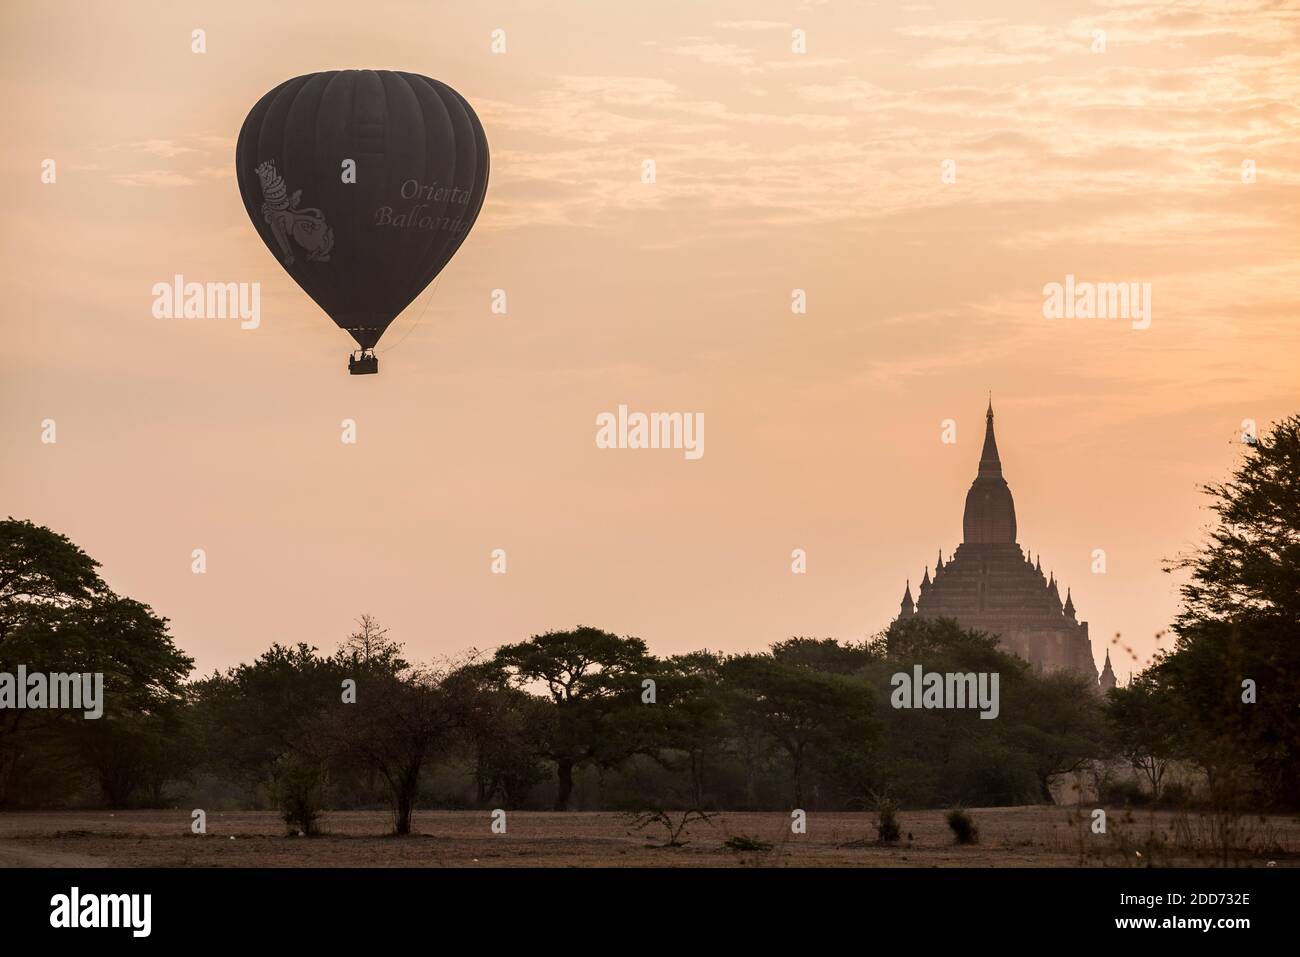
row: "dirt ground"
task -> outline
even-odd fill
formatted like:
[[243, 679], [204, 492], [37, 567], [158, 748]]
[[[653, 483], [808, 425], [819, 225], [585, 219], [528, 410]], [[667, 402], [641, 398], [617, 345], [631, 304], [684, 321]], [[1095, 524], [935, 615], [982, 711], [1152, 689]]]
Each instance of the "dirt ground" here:
[[[1030, 806], [970, 810], [981, 831], [978, 845], [956, 846], [942, 810], [900, 812], [903, 839], [893, 847], [874, 844], [874, 815], [863, 813], [809, 813], [806, 834], [792, 834], [789, 815], [773, 812], [732, 812], [689, 825], [681, 847], [663, 847], [668, 833], [658, 824], [637, 832], [618, 812], [508, 812], [506, 834], [492, 834], [489, 811], [418, 811], [412, 836], [403, 840], [386, 835], [392, 819], [381, 811], [327, 813], [324, 837], [288, 837], [278, 817], [271, 812], [215, 811], [208, 814], [206, 835], [191, 834], [191, 810], [17, 812], [0, 814], [0, 867], [198, 866], [203, 867], [643, 867], [764, 867], [1047, 867], [1206, 866], [1221, 864], [1208, 820], [1195, 814], [1179, 818], [1172, 812], [1110, 810], [1105, 834], [1092, 834], [1090, 810]], [[1238, 822], [1237, 850], [1229, 857], [1233, 866], [1300, 866], [1300, 818], [1254, 816]], [[724, 842], [739, 835], [772, 844], [770, 850], [732, 850]]]

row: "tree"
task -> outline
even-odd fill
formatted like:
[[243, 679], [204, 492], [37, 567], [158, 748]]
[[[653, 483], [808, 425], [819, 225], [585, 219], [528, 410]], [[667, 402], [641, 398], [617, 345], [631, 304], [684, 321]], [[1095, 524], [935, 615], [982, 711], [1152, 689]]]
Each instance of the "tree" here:
[[548, 721], [539, 729], [539, 753], [556, 763], [558, 783], [555, 810], [567, 810], [572, 794], [574, 769], [590, 761], [609, 766], [646, 746], [644, 725], [638, 726], [636, 709], [640, 708], [640, 680], [656, 668], [641, 638], [622, 637], [591, 627], [581, 626], [571, 631], [552, 631], [496, 650], [494, 661], [504, 680], [517, 688], [527, 689], [540, 686], [553, 705]]
[[92, 722], [69, 716], [76, 726], [76, 743], [83, 760], [96, 771], [106, 802], [113, 807], [125, 807], [138, 792], [146, 789], [153, 800], [160, 803], [165, 782], [187, 774], [192, 758], [178, 747], [182, 712], [185, 702], [183, 682], [192, 668], [192, 659], [180, 652], [168, 637], [166, 620], [155, 615], [150, 608], [132, 600], [113, 597], [94, 601], [86, 607], [73, 609], [65, 614], [62, 630], [66, 641], [73, 635], [86, 654], [77, 670], [104, 673], [104, 714]]
[[398, 673], [411, 666], [403, 658], [403, 645], [388, 637], [388, 629], [381, 626], [375, 617], [363, 613], [358, 620], [357, 629], [346, 638], [339, 648], [340, 658], [364, 669]]
[[[55, 750], [78, 753], [96, 769], [109, 803], [121, 803], [158, 771], [141, 754], [162, 749], [167, 715], [181, 705], [183, 680], [192, 668], [192, 660], [176, 647], [167, 631], [167, 622], [142, 603], [115, 595], [98, 576], [98, 563], [63, 535], [32, 523], [11, 518], [0, 523], [0, 671], [13, 672], [20, 663], [31, 673], [103, 674], [104, 714], [100, 719], [87, 720], [79, 713], [6, 709], [0, 715], [0, 805], [10, 798], [22, 755], [24, 734], [39, 732], [47, 755]], [[122, 758], [119, 764], [107, 758], [116, 752]], [[59, 739], [68, 747], [57, 749]]]
[[234, 773], [248, 784], [265, 784], [276, 761], [288, 753], [320, 762], [328, 761], [334, 745], [328, 733], [330, 712], [341, 702], [341, 683], [344, 673], [337, 660], [322, 658], [315, 648], [302, 642], [292, 647], [275, 644], [250, 664], [242, 664], [197, 683], [194, 687], [207, 760], [213, 767]]
[[1103, 727], [1101, 705], [1091, 678], [1070, 672], [1059, 671], [1042, 674], [1027, 673], [1024, 680], [1012, 684], [1004, 694], [1003, 708], [1008, 722], [1007, 731], [1011, 741], [1029, 758], [1036, 776], [1040, 801], [1053, 804], [1052, 783], [1061, 775], [1080, 770], [1102, 754]]
[[17, 627], [34, 608], [66, 608], [72, 605], [87, 603], [108, 590], [96, 571], [100, 565], [65, 536], [26, 520], [16, 520], [11, 517], [0, 523], [0, 644]]
[[[358, 619], [357, 630], [351, 633], [341, 644], [334, 658], [340, 669], [355, 680], [360, 681], [371, 675], [398, 675], [410, 669], [411, 665], [404, 657], [403, 645], [388, 636], [388, 629], [381, 626], [375, 617], [364, 613]], [[364, 767], [365, 783], [365, 793], [368, 799], [376, 794], [378, 770], [372, 763]]]
[[1164, 775], [1178, 754], [1179, 706], [1167, 698], [1168, 690], [1148, 671], [1135, 677], [1129, 685], [1112, 689], [1105, 704], [1108, 750], [1121, 756], [1135, 770], [1142, 774], [1149, 784], [1153, 802], [1159, 799]]
[[796, 637], [772, 644], [771, 653], [774, 660], [784, 663], [803, 666], [827, 673], [845, 675], [857, 674], [873, 660], [873, 654], [865, 644], [842, 644], [833, 638], [821, 639]]
[[664, 746], [685, 753], [691, 791], [691, 807], [704, 807], [709, 766], [726, 750], [728, 726], [722, 675], [724, 657], [706, 650], [672, 657], [664, 664], [659, 681], [659, 714], [663, 721], [661, 736]]
[[456, 731], [464, 726], [467, 705], [461, 696], [469, 687], [447, 679], [447, 671], [430, 668], [412, 668], [400, 674], [373, 672], [358, 680], [356, 704], [344, 706], [338, 713], [337, 733], [343, 754], [359, 760], [375, 769], [389, 788], [396, 836], [409, 836], [419, 791], [420, 776], [426, 762], [441, 748], [449, 745]]
[[1037, 674], [1021, 659], [1000, 649], [996, 636], [962, 628], [954, 619], [915, 618], [897, 623], [870, 647], [884, 658], [868, 667], [879, 687], [887, 687], [893, 673], [910, 671], [919, 663], [926, 672], [998, 675], [999, 714], [996, 720], [985, 720], [973, 709], [885, 709], [881, 715], [887, 726], [881, 787], [923, 806], [958, 803], [1019, 803], [1029, 800], [1052, 802], [1051, 786], [1057, 776], [1078, 769], [1101, 752], [1102, 723], [1098, 698], [1087, 679], [1067, 672]]
[[1204, 486], [1218, 519], [1201, 548], [1167, 566], [1191, 572], [1181, 590], [1185, 605], [1175, 624], [1175, 649], [1159, 656], [1147, 673], [1164, 695], [1182, 754], [1206, 770], [1213, 801], [1235, 805], [1248, 773], [1263, 802], [1294, 806], [1300, 799], [1300, 616], [1300, 415], [1291, 415], [1245, 448], [1245, 455], [1229, 481]]
[[1204, 545], [1193, 554], [1174, 561], [1166, 570], [1187, 569], [1192, 577], [1181, 589], [1185, 605], [1179, 623], [1188, 628], [1209, 620], [1234, 621], [1249, 617], [1271, 620], [1292, 629], [1300, 625], [1300, 415], [1294, 415], [1278, 423], [1270, 433], [1245, 446], [1246, 454], [1230, 481], [1202, 486], [1219, 521]]
[[807, 666], [783, 662], [770, 655], [742, 655], [727, 659], [722, 673], [727, 686], [736, 691], [735, 705], [741, 719], [753, 722], [789, 759], [794, 807], [804, 807], [806, 771], [815, 766], [835, 773], [838, 778], [859, 777], [850, 787], [865, 786], [866, 759], [876, 730], [874, 715], [875, 697], [871, 686], [864, 680], [817, 671]]
[[542, 747], [539, 730], [547, 724], [552, 706], [548, 701], [533, 696], [500, 680], [500, 674], [493, 664], [476, 662], [454, 671], [447, 681], [462, 686], [465, 718], [463, 733], [473, 767], [476, 803], [482, 808], [494, 800], [507, 809], [520, 806], [531, 789], [549, 775], [537, 756]]

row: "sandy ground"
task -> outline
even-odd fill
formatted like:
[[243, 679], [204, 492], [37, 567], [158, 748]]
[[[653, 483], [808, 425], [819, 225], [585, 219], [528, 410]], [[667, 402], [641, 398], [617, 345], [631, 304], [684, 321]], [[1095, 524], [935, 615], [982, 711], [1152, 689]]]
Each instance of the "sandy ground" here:
[[[418, 811], [412, 836], [403, 840], [386, 835], [392, 820], [385, 812], [333, 812], [325, 816], [326, 835], [315, 838], [288, 837], [278, 817], [271, 812], [213, 811], [207, 817], [207, 835], [191, 834], [191, 810], [17, 812], [0, 814], [0, 867], [200, 866], [205, 867], [415, 867], [588, 866], [1047, 867], [1214, 866], [1216, 862], [1205, 820], [1192, 814], [1181, 833], [1171, 812], [1109, 811], [1106, 835], [1092, 834], [1087, 813], [1048, 807], [971, 809], [982, 834], [978, 845], [956, 846], [941, 810], [901, 812], [903, 840], [890, 848], [864, 842], [875, 816], [863, 813], [810, 813], [805, 834], [792, 834], [788, 814], [730, 812], [688, 827], [683, 847], [661, 847], [668, 835], [658, 824], [637, 832], [620, 813], [508, 812], [506, 834], [492, 834], [489, 811]], [[1241, 850], [1231, 856], [1235, 866], [1300, 866], [1300, 818], [1255, 816], [1242, 822]], [[723, 843], [738, 834], [773, 844], [767, 851], [735, 851]]]

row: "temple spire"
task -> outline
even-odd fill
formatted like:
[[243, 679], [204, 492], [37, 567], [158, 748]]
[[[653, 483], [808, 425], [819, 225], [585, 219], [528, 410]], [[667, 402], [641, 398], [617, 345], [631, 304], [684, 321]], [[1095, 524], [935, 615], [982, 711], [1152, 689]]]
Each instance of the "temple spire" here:
[[1104, 667], [1099, 677], [1099, 688], [1103, 693], [1116, 687], [1116, 679], [1109, 656], [1109, 652], [1107, 649], [1105, 660]]
[[912, 616], [915, 611], [915, 605], [910, 592], [910, 579], [908, 579], [904, 595], [900, 605], [900, 617], [906, 618]]
[[1014, 503], [1010, 490], [1003, 476], [994, 430], [994, 415], [990, 401], [986, 415], [986, 432], [976, 478], [968, 491], [963, 516], [963, 543], [983, 545], [991, 544], [1012, 545], [1016, 543], [1016, 523]]
[[979, 467], [978, 476], [983, 477], [1002, 477], [1002, 469], [994, 432], [994, 414], [991, 403], [991, 392], [986, 417], [986, 432]]

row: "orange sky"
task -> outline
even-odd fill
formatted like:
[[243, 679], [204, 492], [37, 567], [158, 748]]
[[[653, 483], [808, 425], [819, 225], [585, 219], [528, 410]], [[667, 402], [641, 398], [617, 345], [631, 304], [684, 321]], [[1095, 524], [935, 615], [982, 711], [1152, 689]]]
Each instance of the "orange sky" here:
[[[1176, 608], [1175, 583], [1160, 564], [1195, 543], [1208, 516], [1196, 484], [1228, 473], [1242, 419], [1267, 422], [1300, 409], [1297, 242], [1300, 21], [1296, 3], [655, 3], [46, 3], [0, 13], [0, 81], [7, 110], [0, 267], [6, 346], [0, 367], [0, 511], [60, 529], [100, 560], [110, 585], [155, 607], [203, 671], [250, 658], [275, 640], [334, 647], [362, 611], [375, 615], [420, 658], [583, 623], [644, 637], [655, 652], [755, 649], [794, 634], [861, 639], [895, 615], [904, 582], [959, 542], [962, 504], [979, 456], [986, 391], [993, 389], [1004, 470], [1016, 499], [1021, 539], [1071, 590], [1099, 658], [1117, 630], [1145, 657]], [[492, 180], [479, 223], [431, 295], [419, 298], [381, 342], [381, 375], [354, 379], [342, 367], [350, 342], [287, 277], [247, 221], [233, 178], [234, 139], [259, 95], [292, 75], [347, 66], [411, 70], [449, 82], [476, 107], [492, 147]], [[706, 414], [706, 455], [596, 449], [595, 416], [619, 407]], [[151, 286], [180, 272], [187, 280], [262, 283], [262, 324], [153, 318]], [[1087, 281], [1152, 283], [1153, 323], [1042, 318], [1043, 286], [1070, 274]], [[508, 316], [488, 311], [494, 288], [508, 291]], [[808, 574], [790, 574], [793, 548], [808, 550]], [[341, 419], [358, 421], [358, 444], [340, 443]], [[1107, 550], [1108, 574], [1089, 573], [1092, 549]], [[507, 549], [508, 574], [490, 573], [492, 549]], [[808, 314], [790, 313], [792, 289], [807, 290]], [[207, 550], [208, 573], [190, 573], [193, 548]], [[945, 418], [958, 422], [957, 444], [939, 442]], [[807, 31], [807, 54], [791, 53], [792, 29]], [[193, 28], [206, 30], [208, 53], [191, 53]], [[56, 420], [57, 444], [40, 443], [44, 419]], [[642, 160], [656, 160], [657, 182], [641, 183]], [[506, 31], [506, 54], [488, 48], [496, 28]], [[57, 161], [57, 183], [40, 182], [47, 158]], [[1091, 53], [1093, 29], [1106, 31], [1106, 52]], [[1256, 162], [1258, 182], [1242, 184], [1244, 159]]]

